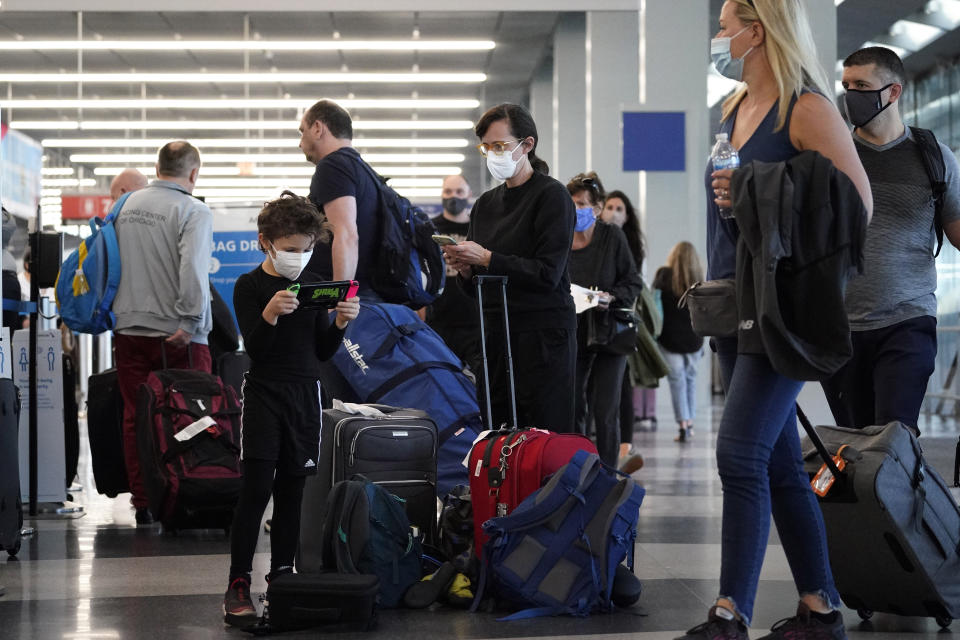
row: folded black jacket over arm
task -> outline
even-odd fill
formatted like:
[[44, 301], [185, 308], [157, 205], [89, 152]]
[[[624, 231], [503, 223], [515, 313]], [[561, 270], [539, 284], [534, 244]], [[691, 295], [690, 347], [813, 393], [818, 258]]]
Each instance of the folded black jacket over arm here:
[[784, 162], [772, 163], [754, 162], [733, 173], [734, 214], [739, 228], [736, 275], [739, 321], [739, 353], [765, 353], [776, 371], [794, 380], [821, 380], [836, 372], [853, 355], [844, 301], [846, 283], [855, 268], [862, 271], [862, 251], [868, 218], [860, 195], [850, 179], [817, 151], [805, 151]]

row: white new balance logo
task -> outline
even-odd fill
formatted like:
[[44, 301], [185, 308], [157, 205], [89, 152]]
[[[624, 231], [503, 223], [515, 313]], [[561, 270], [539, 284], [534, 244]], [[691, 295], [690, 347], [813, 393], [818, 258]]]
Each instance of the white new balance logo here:
[[361, 353], [359, 352], [360, 346], [354, 343], [345, 337], [343, 343], [348, 353], [364, 375], [369, 368], [366, 364]]
[[316, 466], [316, 465], [312, 459], [307, 459], [309, 460], [305, 463], [304, 468], [311, 468]]

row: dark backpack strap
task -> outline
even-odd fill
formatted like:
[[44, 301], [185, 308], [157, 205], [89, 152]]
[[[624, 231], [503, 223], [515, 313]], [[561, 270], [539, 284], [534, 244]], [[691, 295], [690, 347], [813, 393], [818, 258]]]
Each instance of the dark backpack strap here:
[[924, 166], [930, 182], [935, 209], [934, 228], [937, 239], [937, 248], [933, 257], [938, 256], [943, 244], [943, 233], [942, 212], [947, 185], [945, 179], [945, 165], [941, 148], [933, 132], [927, 129], [915, 127], [909, 127], [915, 140], [920, 148]]
[[953, 479], [955, 487], [960, 487], [960, 440], [958, 440], [955, 457], [954, 468], [954, 477]]
[[365, 489], [363, 481], [347, 481], [344, 486], [341, 507], [335, 518], [335, 527], [331, 530], [333, 554], [338, 572], [358, 574], [360, 572], [353, 557], [351, 535], [360, 535], [359, 531], [355, 530], [353, 523], [368, 522], [368, 515], [365, 513], [360, 516], [356, 513], [358, 509], [367, 510]]

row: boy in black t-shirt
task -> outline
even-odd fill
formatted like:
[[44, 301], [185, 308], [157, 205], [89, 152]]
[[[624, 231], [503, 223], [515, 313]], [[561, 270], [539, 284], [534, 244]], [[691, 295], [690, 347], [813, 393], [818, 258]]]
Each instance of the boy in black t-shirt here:
[[333, 326], [325, 310], [299, 309], [297, 296], [288, 289], [295, 280], [318, 281], [320, 277], [302, 271], [309, 261], [315, 244], [327, 234], [325, 218], [309, 200], [285, 190], [279, 199], [266, 203], [258, 217], [259, 244], [266, 256], [261, 265], [238, 279], [234, 293], [234, 308], [251, 364], [243, 385], [242, 444], [242, 488], [232, 527], [229, 585], [222, 604], [226, 623], [244, 627], [256, 621], [256, 610], [250, 598], [250, 575], [261, 519], [272, 492], [274, 505], [271, 533], [271, 569], [266, 580], [292, 570], [299, 535], [300, 505], [306, 476], [316, 474], [322, 413], [320, 402], [319, 362], [330, 359], [340, 345], [346, 325], [360, 313], [357, 296], [338, 303]]

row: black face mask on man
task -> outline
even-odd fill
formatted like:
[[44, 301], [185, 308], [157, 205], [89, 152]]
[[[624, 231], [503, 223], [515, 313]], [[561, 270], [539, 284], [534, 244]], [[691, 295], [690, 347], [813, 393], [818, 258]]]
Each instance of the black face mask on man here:
[[442, 204], [444, 211], [453, 216], [459, 215], [463, 211], [468, 208], [468, 198], [442, 198]]
[[847, 89], [844, 99], [848, 120], [857, 128], [865, 126], [883, 111], [890, 106], [892, 102], [882, 105], [881, 93], [896, 83], [890, 83], [877, 90], [861, 90]]

